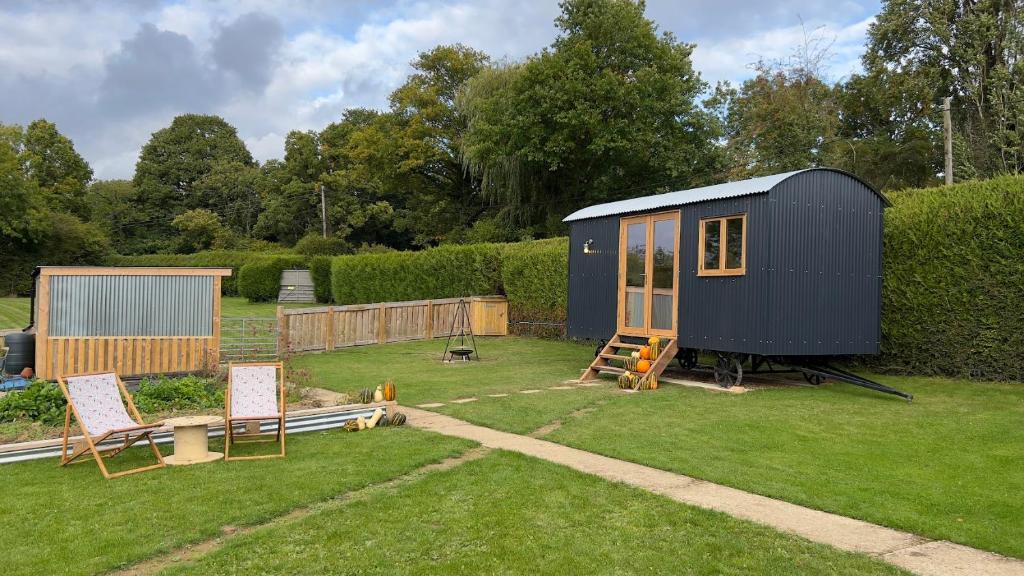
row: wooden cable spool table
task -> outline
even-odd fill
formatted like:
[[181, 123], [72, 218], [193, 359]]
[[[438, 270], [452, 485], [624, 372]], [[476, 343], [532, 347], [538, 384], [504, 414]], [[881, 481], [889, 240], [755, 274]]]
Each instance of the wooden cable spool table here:
[[189, 465], [209, 462], [223, 459], [223, 454], [219, 452], [210, 452], [208, 440], [208, 426], [223, 423], [223, 417], [217, 416], [187, 416], [167, 419], [163, 423], [164, 425], [173, 428], [174, 440], [174, 454], [164, 457], [165, 463], [169, 465]]

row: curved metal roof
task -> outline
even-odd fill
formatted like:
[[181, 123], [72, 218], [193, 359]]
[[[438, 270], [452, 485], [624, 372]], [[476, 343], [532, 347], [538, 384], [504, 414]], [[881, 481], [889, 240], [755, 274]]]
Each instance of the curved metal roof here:
[[880, 196], [887, 205], [888, 200], [869, 185], [853, 175], [840, 170], [829, 168], [811, 168], [801, 170], [696, 188], [600, 204], [581, 209], [564, 218], [562, 222], [569, 222], [600, 217], [638, 212], [645, 212], [657, 209], [696, 203], [712, 200], [742, 196], [767, 192], [788, 178], [802, 173], [821, 170], [836, 172], [856, 179]]

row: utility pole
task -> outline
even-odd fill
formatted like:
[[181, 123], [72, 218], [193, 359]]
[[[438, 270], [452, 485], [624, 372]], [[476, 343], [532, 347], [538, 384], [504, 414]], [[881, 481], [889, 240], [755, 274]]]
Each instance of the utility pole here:
[[945, 157], [945, 184], [950, 186], [953, 182], [953, 163], [952, 140], [951, 103], [951, 97], [945, 97], [943, 100], [943, 124]]
[[322, 212], [322, 229], [323, 239], [328, 237], [327, 231], [326, 208], [326, 202], [324, 188], [322, 183], [317, 183], [320, 191]]

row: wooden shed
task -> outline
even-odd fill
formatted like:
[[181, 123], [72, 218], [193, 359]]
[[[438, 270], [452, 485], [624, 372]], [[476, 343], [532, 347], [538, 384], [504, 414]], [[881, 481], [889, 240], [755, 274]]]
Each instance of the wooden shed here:
[[36, 334], [35, 371], [40, 378], [53, 379], [66, 374], [113, 371], [123, 376], [190, 372], [215, 368], [219, 362], [221, 278], [232, 275], [229, 268], [70, 267], [41, 267], [36, 269], [32, 308], [32, 324], [28, 330]]
[[311, 303], [316, 302], [314, 284], [310, 270], [282, 270], [281, 277], [278, 302], [283, 303], [291, 302], [300, 303]]
[[755, 372], [775, 362], [797, 367], [816, 382], [824, 377], [841, 378], [823, 363], [832, 356], [878, 354], [881, 336], [882, 245], [883, 212], [889, 201], [858, 177], [838, 170], [815, 168], [592, 206], [565, 217], [570, 229], [568, 336], [606, 341], [586, 376], [593, 377], [598, 372], [624, 372], [616, 363], [651, 338], [659, 338], [663, 355], [652, 360], [651, 373], [660, 373], [674, 357], [685, 367], [695, 367], [701, 354], [713, 356], [716, 379], [728, 385], [739, 382], [744, 369]]

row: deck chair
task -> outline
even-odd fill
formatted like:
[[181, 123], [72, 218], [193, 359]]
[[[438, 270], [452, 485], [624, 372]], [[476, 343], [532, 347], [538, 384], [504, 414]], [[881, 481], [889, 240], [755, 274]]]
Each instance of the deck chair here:
[[[285, 456], [285, 432], [286, 412], [285, 391], [282, 362], [275, 363], [229, 363], [228, 387], [225, 396], [225, 460], [249, 460], [281, 457]], [[280, 453], [249, 456], [230, 456], [230, 449], [235, 442], [280, 442]], [[235, 427], [237, 423], [256, 424], [274, 419], [277, 423], [277, 430], [272, 433], [249, 432], [236, 434]]]
[[[152, 437], [153, 433], [160, 427], [162, 423], [144, 424], [124, 384], [115, 373], [100, 373], [66, 376], [58, 379], [58, 383], [67, 401], [65, 422], [62, 445], [61, 466], [68, 465], [84, 454], [91, 453], [105, 478], [109, 479], [164, 467], [165, 463]], [[103, 458], [109, 459], [143, 439], [147, 440], [158, 463], [114, 473], [109, 473]], [[71, 420], [72, 414], [82, 429], [83, 440], [76, 443], [70, 456], [68, 450]], [[106, 440], [123, 435], [123, 443], [111, 449], [102, 451], [97, 447]]]

